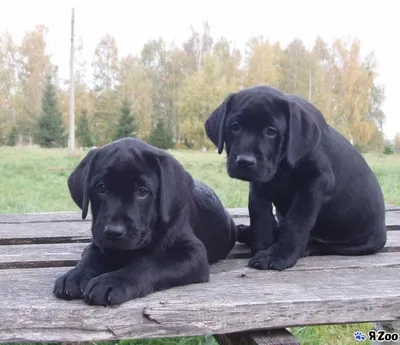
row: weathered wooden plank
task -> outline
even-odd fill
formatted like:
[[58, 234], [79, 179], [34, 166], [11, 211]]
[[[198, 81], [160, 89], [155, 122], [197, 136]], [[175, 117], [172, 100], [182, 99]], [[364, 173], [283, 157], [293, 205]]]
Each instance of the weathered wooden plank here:
[[[74, 242], [89, 242], [90, 238], [90, 222], [86, 221], [71, 221], [59, 222], [9, 223], [0, 224], [0, 245], [3, 244], [55, 243]], [[393, 230], [400, 229], [400, 211], [387, 212], [386, 218], [388, 230]], [[236, 217], [234, 219], [236, 224], [249, 224], [249, 218], [244, 218]]]
[[[53, 243], [46, 244], [0, 245], [0, 269], [15, 268], [49, 267], [74, 266], [80, 258], [83, 250], [89, 243]], [[372, 256], [354, 257], [328, 256], [317, 258], [310, 258], [311, 262], [315, 262], [315, 268], [309, 266], [305, 269], [317, 269], [348, 267], [367, 267], [390, 266], [397, 265], [400, 258], [400, 232], [394, 231], [388, 232], [388, 243], [381, 253], [390, 253], [397, 252], [399, 255], [387, 256], [389, 261], [379, 261], [380, 257]], [[237, 263], [238, 267], [245, 267], [250, 256], [250, 251], [247, 246], [237, 243], [228, 257], [230, 259], [243, 259]], [[297, 264], [295, 269], [301, 269], [302, 265]], [[236, 266], [229, 264], [231, 268]]]
[[112, 308], [90, 307], [79, 301], [62, 301], [53, 297], [51, 291], [56, 278], [68, 268], [54, 268], [11, 270], [2, 270], [0, 277], [0, 300], [8, 302], [0, 304], [0, 342], [22, 342], [39, 341], [43, 342], [92, 341], [119, 339], [133, 339], [172, 336], [207, 335], [306, 325], [396, 320], [400, 318], [400, 277], [398, 268], [387, 267], [384, 271], [379, 268], [359, 269], [343, 269], [338, 272], [330, 270], [277, 272], [252, 270], [246, 277], [238, 277], [235, 273], [213, 274], [209, 283], [189, 285], [155, 293], [141, 299], [127, 302], [121, 306]]
[[[38, 244], [45, 243], [58, 243], [71, 242], [78, 243], [89, 242], [91, 234], [90, 227], [90, 222], [84, 221], [69, 221], [67, 222], [46, 222], [24, 223], [6, 223], [0, 225], [0, 245], [5, 244], [27, 244], [34, 243]], [[237, 224], [249, 224], [249, 218], [234, 218]]]
[[273, 330], [248, 332], [234, 333], [214, 336], [217, 341], [220, 345], [300, 345], [300, 342], [286, 329], [275, 329]]
[[393, 211], [387, 212], [386, 213], [386, 227], [390, 230], [399, 230], [400, 228], [400, 211], [394, 210]]
[[400, 206], [392, 204], [385, 204], [386, 211], [400, 210]]
[[53, 267], [75, 266], [79, 259], [80, 260], [83, 250], [89, 243], [57, 243], [55, 244], [40, 244], [18, 245], [4, 245], [0, 246], [0, 269], [15, 268]]
[[[89, 222], [91, 219], [91, 214], [89, 213], [85, 221], [81, 217], [82, 213], [78, 211], [72, 211], [70, 212], [54, 212], [36, 213], [14, 214], [0, 214], [0, 224], [30, 223], [57, 222], [74, 222], [78, 221], [85, 222]], [[227, 209], [233, 218], [248, 217], [248, 208], [231, 208]]]
[[[381, 252], [373, 255], [361, 256], [315, 256], [303, 258], [300, 258], [296, 265], [286, 270], [290, 271], [338, 270], [344, 269], [369, 268], [400, 268], [400, 252], [389, 253]], [[241, 277], [246, 278], [248, 274], [253, 272], [252, 268], [247, 267], [248, 259], [242, 259], [228, 258], [217, 263], [211, 266], [212, 273], [218, 274], [231, 273]]]
[[[382, 250], [382, 252], [400, 252], [400, 232], [398, 231], [388, 231], [387, 236], [387, 242], [385, 246]], [[245, 245], [237, 243], [235, 247], [231, 250], [230, 256], [233, 258], [248, 258], [250, 254], [250, 248]]]
[[0, 224], [9, 224], [22, 223], [53, 222], [51, 223], [60, 222], [67, 222], [71, 221], [74, 222], [76, 221], [89, 222], [91, 218], [91, 214], [89, 213], [85, 221], [81, 217], [82, 213], [80, 212], [53, 212], [35, 213], [13, 214], [0, 214]]
[[[33, 223], [40, 222], [38, 223], [49, 222], [74, 222], [78, 221], [85, 222], [89, 222], [91, 218], [90, 212], [87, 217], [85, 221], [81, 219], [81, 212], [77, 211], [73, 211], [69, 212], [54, 212], [36, 213], [14, 214], [0, 214], [0, 224], [15, 223]], [[229, 208], [227, 209], [233, 218], [239, 218], [248, 217], [248, 208]], [[393, 205], [386, 204], [386, 208], [388, 212], [400, 211], [400, 207]]]
[[90, 227], [90, 222], [82, 221], [71, 222], [54, 222], [22, 223], [16, 224], [14, 223], [0, 224], [0, 244], [13, 244], [46, 243], [78, 242], [89, 242], [91, 234]]

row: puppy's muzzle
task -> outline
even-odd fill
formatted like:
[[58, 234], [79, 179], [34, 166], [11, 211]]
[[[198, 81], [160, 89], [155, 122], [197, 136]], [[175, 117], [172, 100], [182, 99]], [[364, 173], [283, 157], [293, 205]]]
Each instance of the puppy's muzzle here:
[[125, 226], [117, 224], [108, 224], [110, 225], [106, 225], [104, 229], [104, 236], [109, 240], [116, 240], [121, 238], [125, 235], [126, 231], [126, 230]]
[[255, 167], [256, 163], [256, 157], [252, 155], [248, 154], [241, 154], [236, 157], [236, 165], [241, 168], [251, 168]]

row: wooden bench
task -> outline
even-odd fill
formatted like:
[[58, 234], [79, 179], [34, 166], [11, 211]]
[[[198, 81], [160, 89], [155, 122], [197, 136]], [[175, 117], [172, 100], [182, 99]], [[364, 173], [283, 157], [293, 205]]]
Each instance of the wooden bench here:
[[[260, 271], [246, 267], [250, 252], [245, 246], [238, 244], [227, 259], [212, 266], [212, 275], [209, 283], [175, 288], [152, 294], [144, 298], [131, 301], [117, 307], [86, 306], [82, 301], [62, 301], [51, 295], [55, 279], [76, 263], [90, 239], [90, 217], [85, 221], [81, 220], [79, 212], [46, 213], [36, 214], [0, 215], [0, 342], [74, 342], [200, 335], [214, 335], [220, 344], [299, 344], [285, 328], [294, 326], [364, 322], [381, 322], [378, 327], [394, 327], [389, 321], [400, 320], [400, 230], [400, 212], [400, 208], [387, 205], [386, 222], [389, 231], [387, 244], [383, 251], [375, 255], [356, 257], [332, 256], [303, 258], [292, 268], [282, 272], [270, 271]], [[229, 209], [237, 223], [249, 223], [247, 209]]]

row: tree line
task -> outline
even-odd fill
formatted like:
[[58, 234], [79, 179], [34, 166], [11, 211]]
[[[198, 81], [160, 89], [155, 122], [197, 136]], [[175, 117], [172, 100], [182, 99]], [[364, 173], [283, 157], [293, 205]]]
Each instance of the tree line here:
[[[250, 37], [243, 52], [233, 46], [229, 39], [224, 37], [212, 37], [209, 23], [205, 21], [201, 30], [192, 29], [187, 39], [181, 46], [166, 42], [162, 38], [147, 40], [139, 54], [120, 56], [115, 38], [110, 35], [103, 36], [98, 43], [91, 62], [85, 61], [82, 40], [78, 40], [76, 48], [75, 99], [77, 141], [80, 146], [101, 145], [118, 137], [133, 135], [162, 147], [212, 147], [205, 134], [204, 122], [209, 113], [231, 92], [255, 85], [266, 84], [303, 97], [317, 106], [323, 113], [327, 121], [361, 149], [382, 151], [384, 146], [383, 125], [386, 117], [381, 108], [385, 98], [384, 87], [377, 83], [377, 62], [372, 52], [364, 57], [360, 52], [360, 41], [338, 39], [328, 43], [318, 36], [312, 49], [307, 49], [301, 39], [295, 39], [285, 47], [262, 36]], [[42, 146], [65, 146], [68, 120], [68, 81], [61, 81], [46, 49], [46, 36], [49, 30], [44, 26], [38, 26], [26, 33], [21, 44], [16, 44], [10, 34], [2, 33], [0, 39], [0, 144], [36, 143]], [[58, 139], [50, 138], [55, 132]]]

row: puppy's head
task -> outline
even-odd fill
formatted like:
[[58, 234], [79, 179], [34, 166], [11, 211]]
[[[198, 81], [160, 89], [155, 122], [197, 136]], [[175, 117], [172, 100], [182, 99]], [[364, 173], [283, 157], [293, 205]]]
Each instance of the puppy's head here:
[[231, 177], [247, 181], [267, 182], [273, 179], [282, 161], [285, 160], [292, 168], [301, 159], [313, 150], [319, 142], [321, 134], [320, 130], [315, 119], [315, 113], [319, 111], [309, 103], [298, 97], [285, 94], [273, 88], [265, 86], [257, 86], [229, 94], [219, 107], [212, 112], [205, 123], [206, 134], [218, 148], [218, 152], [222, 153], [225, 144], [227, 155], [227, 171]]
[[106, 145], [100, 148], [91, 150], [71, 174], [68, 180], [68, 184], [72, 198], [82, 210], [82, 217], [86, 218], [90, 202], [93, 216], [92, 227], [92, 234], [94, 242], [101, 248], [116, 250], [136, 250], [157, 242], [160, 238], [172, 235], [167, 233], [170, 224], [178, 216], [179, 212], [192, 196], [193, 180], [180, 163], [167, 153], [143, 142], [138, 139], [130, 138], [125, 138]]

